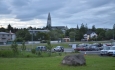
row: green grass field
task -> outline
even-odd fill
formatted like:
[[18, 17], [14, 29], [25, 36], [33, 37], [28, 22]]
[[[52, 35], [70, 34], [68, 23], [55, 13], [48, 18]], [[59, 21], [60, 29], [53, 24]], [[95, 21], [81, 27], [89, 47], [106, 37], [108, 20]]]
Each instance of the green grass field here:
[[0, 58], [0, 70], [115, 70], [115, 57], [101, 57], [97, 55], [87, 55], [85, 56], [87, 65], [85, 66], [79, 66], [75, 67], [73, 66], [69, 66], [61, 65], [61, 62], [64, 56], [63, 54], [63, 56], [47, 57], [31, 58]]

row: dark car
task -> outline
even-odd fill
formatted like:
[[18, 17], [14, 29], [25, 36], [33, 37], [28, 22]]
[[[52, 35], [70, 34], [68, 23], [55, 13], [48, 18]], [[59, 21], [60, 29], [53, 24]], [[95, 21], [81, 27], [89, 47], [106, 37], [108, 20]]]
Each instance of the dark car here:
[[82, 46], [78, 47], [75, 49], [73, 50], [78, 51], [85, 51], [87, 49], [84, 47], [80, 47]]

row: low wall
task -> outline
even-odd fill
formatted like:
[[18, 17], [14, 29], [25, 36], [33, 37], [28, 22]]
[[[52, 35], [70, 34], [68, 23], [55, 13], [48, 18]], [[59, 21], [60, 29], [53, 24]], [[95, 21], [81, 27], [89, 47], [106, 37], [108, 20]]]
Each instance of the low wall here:
[[[29, 41], [26, 43], [31, 44], [33, 43], [34, 44], [39, 44], [41, 42], [39, 41]], [[60, 43], [62, 41], [50, 41], [50, 43]]]
[[31, 43], [36, 44], [40, 43], [40, 41], [28, 41], [28, 44], [33, 44]]

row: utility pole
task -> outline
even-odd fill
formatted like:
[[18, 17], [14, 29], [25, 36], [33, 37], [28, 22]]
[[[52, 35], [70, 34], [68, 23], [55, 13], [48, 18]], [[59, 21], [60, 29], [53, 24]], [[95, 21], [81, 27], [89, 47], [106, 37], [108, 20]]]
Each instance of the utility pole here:
[[32, 50], [33, 48], [33, 29], [32, 31]]

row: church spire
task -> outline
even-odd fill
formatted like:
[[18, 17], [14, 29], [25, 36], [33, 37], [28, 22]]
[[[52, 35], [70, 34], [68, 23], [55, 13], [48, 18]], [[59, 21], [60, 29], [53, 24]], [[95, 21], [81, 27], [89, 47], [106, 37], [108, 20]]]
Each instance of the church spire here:
[[49, 12], [47, 20], [47, 24], [46, 28], [50, 30], [51, 28], [51, 17]]
[[51, 20], [51, 17], [49, 12], [48, 16], [48, 20]]

